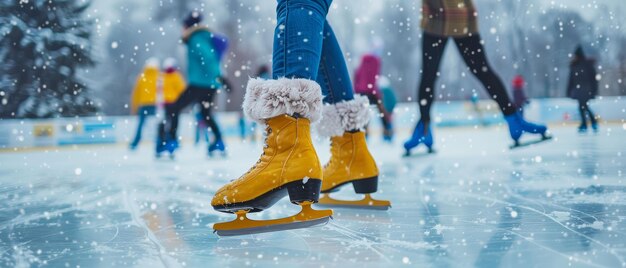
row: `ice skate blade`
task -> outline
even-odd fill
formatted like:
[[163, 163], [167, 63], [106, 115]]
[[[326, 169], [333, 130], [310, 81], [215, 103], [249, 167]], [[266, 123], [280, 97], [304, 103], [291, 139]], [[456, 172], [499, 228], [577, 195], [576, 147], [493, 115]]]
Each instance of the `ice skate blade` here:
[[246, 217], [247, 211], [242, 210], [235, 212], [237, 217], [234, 221], [213, 224], [213, 228], [215, 233], [220, 236], [233, 236], [271, 232], [295, 229], [311, 227], [313, 226], [326, 224], [332, 216], [333, 212], [332, 210], [316, 210], [311, 207], [312, 202], [308, 201], [300, 204], [302, 209], [298, 214], [288, 217], [270, 220], [253, 220]]
[[155, 160], [161, 162], [174, 162], [176, 160], [174, 155], [169, 154], [165, 153], [166, 154], [161, 154], [155, 155]]
[[402, 157], [407, 158], [425, 157], [426, 156], [434, 155], [437, 152], [433, 149], [429, 149], [428, 151], [424, 152], [413, 153], [413, 154], [409, 152], [408, 151], [403, 154]]
[[550, 136], [545, 136], [538, 140], [524, 142], [522, 143], [516, 143], [512, 145], [509, 146], [510, 149], [515, 149], [525, 147], [536, 144], [548, 141], [552, 139], [554, 137]]
[[228, 156], [227, 152], [223, 151], [217, 153], [211, 152], [209, 152], [208, 155], [209, 158], [228, 158]]
[[370, 194], [365, 194], [364, 198], [360, 200], [338, 200], [333, 198], [328, 194], [323, 194], [320, 198], [317, 204], [318, 206], [327, 207], [334, 207], [353, 208], [360, 209], [383, 210], [388, 210], [391, 206], [390, 201], [384, 200], [377, 200], [372, 198]]

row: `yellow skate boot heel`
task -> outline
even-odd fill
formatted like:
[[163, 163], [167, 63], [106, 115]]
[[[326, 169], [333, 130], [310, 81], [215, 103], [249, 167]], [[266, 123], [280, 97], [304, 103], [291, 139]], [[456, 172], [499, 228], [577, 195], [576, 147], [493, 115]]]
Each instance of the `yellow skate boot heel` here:
[[[358, 131], [356, 132], [345, 132], [343, 136], [335, 137], [331, 138], [331, 158], [324, 168], [324, 178], [321, 191], [323, 195], [319, 200], [320, 205], [347, 207], [353, 207], [384, 210], [388, 209], [391, 205], [389, 201], [372, 199], [371, 194], [378, 190], [378, 168], [366, 145], [364, 132]], [[364, 194], [364, 198], [360, 200], [338, 200], [331, 197], [329, 193], [337, 191], [342, 187], [351, 184], [357, 194]]]
[[[387, 210], [391, 205], [389, 201], [372, 199], [371, 194], [378, 190], [378, 178], [379, 172], [375, 161], [368, 149], [364, 132], [360, 131], [367, 123], [369, 101], [364, 97], [356, 95], [354, 100], [325, 106], [323, 111], [324, 121], [318, 125], [318, 131], [322, 135], [331, 136], [331, 158], [325, 166], [323, 171], [324, 177], [321, 191], [323, 195], [319, 200], [318, 205], [329, 206]], [[364, 198], [360, 200], [338, 200], [331, 197], [330, 193], [338, 190], [342, 187], [351, 184], [357, 194], [364, 194]]]

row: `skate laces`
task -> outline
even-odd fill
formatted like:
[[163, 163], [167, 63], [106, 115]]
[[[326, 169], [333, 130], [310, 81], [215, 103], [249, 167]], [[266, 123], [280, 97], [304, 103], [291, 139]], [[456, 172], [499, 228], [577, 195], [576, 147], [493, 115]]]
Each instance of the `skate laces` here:
[[330, 143], [331, 149], [331, 156], [329, 160], [324, 166], [324, 168], [326, 168], [331, 165], [331, 164], [333, 161], [334, 151], [335, 151], [334, 147], [334, 143], [331, 138], [331, 145]]
[[265, 129], [265, 137], [264, 142], [263, 151], [256, 163], [243, 175], [250, 173], [253, 170], [261, 163], [263, 156], [265, 156], [268, 148], [269, 147], [268, 142], [269, 136], [272, 132], [272, 130], [270, 126], [268, 124]]
[[338, 156], [339, 151], [338, 146], [334, 146], [339, 144], [332, 138], [331, 139], [331, 157], [329, 161], [324, 165], [324, 168], [326, 168], [332, 165], [333, 164], [335, 159], [334, 159], [337, 154]]

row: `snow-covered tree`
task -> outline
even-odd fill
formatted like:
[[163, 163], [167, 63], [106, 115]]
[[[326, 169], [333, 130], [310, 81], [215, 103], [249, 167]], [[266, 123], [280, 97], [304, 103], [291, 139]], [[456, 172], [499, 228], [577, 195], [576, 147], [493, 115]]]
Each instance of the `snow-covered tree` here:
[[82, 0], [1, 0], [0, 5], [0, 63], [0, 118], [42, 118], [60, 116], [76, 116], [93, 114], [97, 108], [89, 97], [88, 87], [83, 83], [77, 74], [79, 69], [95, 65], [91, 53], [91, 29], [94, 21], [84, 15], [91, 2]]

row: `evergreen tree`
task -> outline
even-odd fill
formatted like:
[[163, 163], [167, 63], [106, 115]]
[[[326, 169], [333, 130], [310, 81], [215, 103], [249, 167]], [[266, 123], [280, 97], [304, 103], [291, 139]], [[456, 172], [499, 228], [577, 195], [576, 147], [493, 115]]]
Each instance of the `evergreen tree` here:
[[97, 108], [89, 97], [87, 86], [77, 76], [78, 69], [95, 65], [91, 53], [91, 30], [93, 23], [92, 19], [85, 18], [84, 13], [91, 3], [83, 0], [0, 0], [0, 118], [42, 118], [62, 116], [79, 116], [94, 114]]

